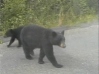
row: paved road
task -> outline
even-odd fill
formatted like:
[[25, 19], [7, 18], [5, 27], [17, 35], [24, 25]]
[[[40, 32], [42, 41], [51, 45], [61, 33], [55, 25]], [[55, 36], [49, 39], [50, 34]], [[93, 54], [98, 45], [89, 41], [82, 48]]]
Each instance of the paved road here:
[[44, 58], [45, 64], [38, 64], [39, 50], [40, 49], [35, 50], [35, 55], [33, 60], [29, 60], [25, 59], [23, 52], [22, 47], [21, 48], [17, 48], [17, 40], [13, 45], [12, 43], [12, 47], [8, 48], [6, 46], [8, 43], [1, 44], [0, 47], [0, 74], [99, 74], [98, 71], [98, 24], [96, 24], [88, 27], [72, 29], [68, 30], [65, 31], [66, 42], [67, 48], [63, 49], [59, 47], [55, 46], [54, 47], [55, 50], [54, 50], [56, 58], [58, 62], [59, 63], [65, 66], [62, 68], [57, 68], [53, 67], [49, 61], [48, 61], [46, 57]]

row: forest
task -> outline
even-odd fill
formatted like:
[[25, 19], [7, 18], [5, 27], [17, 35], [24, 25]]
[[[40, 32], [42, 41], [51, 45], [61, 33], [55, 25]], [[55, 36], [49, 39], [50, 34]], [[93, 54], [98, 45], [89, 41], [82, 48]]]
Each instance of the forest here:
[[10, 28], [15, 28], [19, 26], [30, 24], [31, 24], [31, 23], [40, 25], [44, 27], [50, 28], [58, 26], [62, 26], [66, 25], [70, 26], [81, 23], [85, 22], [90, 21], [95, 18], [97, 17], [98, 11], [98, 0], [0, 0], [0, 30], [5, 31], [9, 29]]

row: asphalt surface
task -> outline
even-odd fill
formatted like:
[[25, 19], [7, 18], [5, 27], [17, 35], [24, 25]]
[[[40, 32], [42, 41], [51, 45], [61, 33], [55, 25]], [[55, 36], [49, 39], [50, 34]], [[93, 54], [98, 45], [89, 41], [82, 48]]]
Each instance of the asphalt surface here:
[[64, 49], [57, 46], [54, 46], [54, 53], [57, 60], [59, 64], [61, 64], [64, 66], [61, 68], [57, 68], [53, 67], [51, 63], [50, 63], [46, 57], [44, 58], [45, 64], [38, 64], [39, 53], [39, 49], [35, 50], [35, 55], [33, 60], [27, 60], [24, 55], [22, 48], [23, 47], [17, 48], [19, 47], [16, 47], [18, 43], [17, 42], [17, 41], [12, 44], [10, 48], [7, 48], [7, 46], [8, 42], [4, 43], [0, 45], [0, 74], [99, 74], [98, 71], [98, 60], [99, 56], [98, 55], [98, 24], [97, 22], [93, 25], [72, 29], [67, 30], [65, 31], [66, 45], [67, 47]]

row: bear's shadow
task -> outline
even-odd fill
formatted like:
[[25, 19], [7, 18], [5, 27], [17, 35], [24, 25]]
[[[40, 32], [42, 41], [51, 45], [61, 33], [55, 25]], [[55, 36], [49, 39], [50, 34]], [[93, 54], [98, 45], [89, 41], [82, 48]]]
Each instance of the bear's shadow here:
[[[79, 58], [77, 58], [67, 53], [66, 53], [66, 51], [64, 52], [64, 50], [61, 49], [61, 48], [56, 47], [54, 49], [55, 54], [54, 55], [55, 55], [56, 59], [59, 64], [62, 64], [64, 66], [64, 68], [70, 68], [70, 69], [83, 69], [83, 70], [95, 71], [95, 70], [93, 70], [94, 68], [91, 64], [84, 60], [82, 60], [83, 58], [81, 58], [79, 59]], [[40, 49], [34, 50], [35, 55], [34, 55], [34, 59], [30, 61], [29, 61], [24, 57], [24, 55], [23, 55], [23, 50], [21, 50], [22, 51], [22, 54], [20, 54], [19, 58], [20, 58], [20, 61], [24, 61], [24, 63], [26, 63], [25, 61], [27, 60], [28, 62], [30, 62], [31, 64], [33, 64], [33, 61], [36, 62], [38, 61], [38, 58], [39, 58], [39, 51]], [[47, 64], [50, 63], [46, 57], [44, 59], [45, 64]], [[17, 46], [16, 44], [13, 44], [10, 48], [13, 48]], [[19, 51], [21, 49], [17, 50], [20, 53], [20, 51]], [[21, 48], [22, 49], [22, 48]], [[28, 64], [28, 63], [27, 63]], [[84, 64], [85, 63], [85, 64]], [[88, 64], [88, 65], [87, 65]]]

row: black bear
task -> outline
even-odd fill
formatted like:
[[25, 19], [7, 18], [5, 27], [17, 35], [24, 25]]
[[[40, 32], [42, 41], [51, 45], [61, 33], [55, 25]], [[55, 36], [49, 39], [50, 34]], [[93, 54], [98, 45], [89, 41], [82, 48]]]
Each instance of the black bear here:
[[21, 46], [20, 35], [20, 33], [24, 26], [20, 26], [20, 27], [13, 29], [11, 29], [7, 30], [4, 36], [4, 38], [9, 37], [11, 37], [9, 44], [6, 46], [10, 47], [10, 46], [15, 40], [16, 39], [17, 39], [19, 43], [18, 46], [19, 48]]
[[60, 68], [63, 66], [59, 64], [58, 64], [55, 58], [53, 51], [53, 45], [57, 45], [63, 48], [65, 48], [66, 47], [65, 42], [64, 31], [61, 33], [54, 32], [53, 30], [44, 28], [36, 25], [29, 25], [25, 27], [24, 27], [21, 32], [20, 37], [23, 47], [24, 53], [25, 53], [25, 57], [30, 60], [32, 59], [31, 54], [35, 48], [40, 48], [40, 54], [39, 58], [38, 63], [43, 64], [44, 63], [43, 59], [45, 55], [46, 55], [46, 56], [48, 59], [52, 64], [54, 66], [58, 68]]

